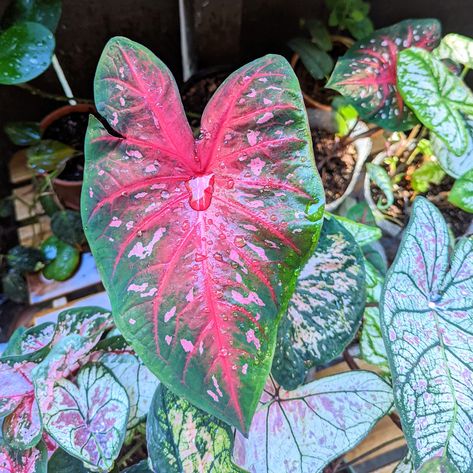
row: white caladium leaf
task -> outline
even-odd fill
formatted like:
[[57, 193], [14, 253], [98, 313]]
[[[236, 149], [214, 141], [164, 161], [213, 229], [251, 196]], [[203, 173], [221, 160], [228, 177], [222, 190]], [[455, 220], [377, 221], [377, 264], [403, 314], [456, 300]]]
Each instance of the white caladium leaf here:
[[48, 432], [65, 451], [83, 461], [88, 468], [97, 471], [109, 471], [118, 455], [124, 440], [129, 410], [129, 400], [125, 390], [108, 369], [99, 364], [88, 364], [79, 371], [76, 383], [63, 379], [59, 380], [53, 388], [51, 408], [47, 411], [42, 413], [45, 426]]
[[414, 112], [419, 120], [439, 137], [454, 154], [460, 156], [466, 151], [468, 144], [468, 135], [461, 112], [473, 115], [473, 94], [460, 78], [456, 76], [440, 61], [423, 49], [417, 48], [403, 50], [399, 55], [397, 70], [397, 81], [399, 90], [405, 102]]
[[328, 218], [324, 222], [318, 246], [299, 275], [295, 291], [289, 303], [288, 310], [279, 327], [277, 345], [273, 361], [272, 372], [278, 383], [288, 389], [292, 389], [303, 383], [308, 370], [317, 364], [322, 364], [338, 356], [353, 338], [360, 325], [365, 302], [365, 273], [362, 252], [349, 231], [333, 218]]
[[149, 458], [153, 471], [164, 473], [245, 473], [242, 469], [235, 465], [232, 460], [233, 434], [230, 426], [198, 409], [182, 398], [178, 397], [161, 385], [155, 393], [147, 422], [147, 438]]
[[450, 151], [444, 141], [435, 135], [435, 133], [430, 133], [430, 139], [434, 153], [444, 171], [451, 176], [455, 178], [458, 178], [473, 169], [473, 118], [466, 115], [462, 115], [468, 139], [468, 144], [464, 153], [459, 156]]
[[374, 373], [363, 371], [355, 371], [340, 374], [315, 381], [289, 392], [277, 387], [267, 385], [259, 408], [254, 416], [248, 439], [238, 432], [235, 439], [234, 455], [236, 463], [254, 473], [320, 473], [329, 462], [351, 449], [367, 435], [376, 422], [388, 412], [392, 405], [392, 391], [389, 385]]
[[24, 451], [14, 450], [3, 444], [0, 444], [0, 473], [47, 473], [47, 452], [45, 447], [41, 442], [37, 446]]
[[441, 41], [439, 46], [434, 51], [436, 56], [441, 59], [449, 59], [457, 63], [459, 63], [469, 68], [473, 68], [473, 40], [470, 38], [459, 34], [449, 33]]
[[473, 350], [473, 238], [460, 239], [450, 259], [449, 252], [449, 233], [444, 219], [435, 206], [423, 198], [417, 198], [414, 204], [412, 217], [406, 229], [395, 261], [387, 275], [381, 303], [381, 326], [393, 378], [395, 399], [408, 445], [412, 453], [415, 468], [433, 457], [447, 458], [461, 472], [473, 472]]
[[363, 246], [374, 242], [378, 240], [382, 237], [382, 230], [378, 227], [361, 223], [342, 216], [326, 213], [326, 215], [336, 219], [340, 223], [349, 231], [359, 246]]

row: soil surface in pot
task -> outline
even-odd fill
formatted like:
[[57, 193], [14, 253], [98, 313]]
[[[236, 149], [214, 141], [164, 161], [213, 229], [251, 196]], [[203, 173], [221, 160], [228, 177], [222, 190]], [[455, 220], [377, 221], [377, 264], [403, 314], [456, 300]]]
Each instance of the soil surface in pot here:
[[318, 102], [329, 105], [337, 93], [330, 89], [325, 88], [326, 80], [318, 80], [314, 79], [299, 59], [295, 67], [295, 72], [301, 86], [301, 90]]
[[[85, 137], [87, 129], [89, 117], [89, 113], [78, 112], [74, 112], [60, 118], [51, 124], [45, 131], [43, 135], [43, 139], [51, 139], [59, 141], [72, 147], [78, 150], [83, 150]], [[84, 161], [84, 156], [79, 156], [68, 161], [63, 171], [58, 177], [65, 180], [72, 181], [80, 181], [83, 179]]]
[[[455, 180], [447, 174], [439, 185], [431, 185], [429, 189], [426, 193], [420, 194], [416, 193], [411, 187], [409, 177], [414, 169], [422, 163], [422, 158], [420, 155], [413, 160], [412, 166], [400, 181], [394, 188], [394, 196], [396, 202], [383, 213], [395, 219], [403, 225], [408, 223], [410, 215], [412, 202], [417, 195], [422, 195], [435, 204], [442, 213], [453, 232], [456, 237], [464, 235], [468, 228], [472, 220], [472, 215], [454, 206], [448, 202], [448, 193], [452, 187]], [[375, 185], [371, 182], [371, 190], [374, 201], [377, 202], [384, 197], [382, 191]], [[401, 158], [401, 163], [409, 157], [407, 152]]]
[[351, 180], [355, 168], [357, 155], [355, 146], [352, 144], [345, 146], [342, 140], [331, 133], [318, 129], [311, 130], [316, 165], [322, 180], [325, 191], [326, 198], [326, 202], [330, 203], [341, 197], [347, 188]]

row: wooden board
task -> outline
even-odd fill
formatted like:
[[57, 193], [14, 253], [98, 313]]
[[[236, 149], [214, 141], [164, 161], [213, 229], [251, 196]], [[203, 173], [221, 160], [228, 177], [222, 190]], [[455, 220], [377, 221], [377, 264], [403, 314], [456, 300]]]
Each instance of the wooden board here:
[[9, 162], [10, 182], [15, 185], [28, 182], [32, 179], [33, 173], [31, 169], [27, 165], [27, 160], [25, 150], [20, 150], [13, 155]]
[[42, 215], [44, 213], [41, 206], [38, 201], [35, 207], [30, 210], [27, 205], [27, 203], [33, 203], [34, 199], [34, 190], [32, 185], [29, 184], [13, 190], [13, 194], [16, 198], [14, 200], [14, 207], [16, 220], [20, 222], [36, 216]]
[[50, 218], [45, 215], [38, 218], [38, 222], [36, 223], [23, 226], [19, 227], [17, 231], [18, 235], [18, 239], [20, 244], [26, 246], [37, 246], [49, 236], [52, 234], [50, 226]]

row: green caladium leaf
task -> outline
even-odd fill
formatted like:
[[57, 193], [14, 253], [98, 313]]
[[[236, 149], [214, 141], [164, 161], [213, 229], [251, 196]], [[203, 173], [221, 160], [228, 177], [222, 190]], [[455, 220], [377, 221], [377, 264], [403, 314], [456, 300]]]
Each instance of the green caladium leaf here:
[[332, 460], [340, 456], [355, 446], [368, 434], [375, 423], [389, 411], [392, 405], [392, 391], [390, 386], [374, 373], [362, 371], [353, 371], [321, 379], [302, 386], [293, 391], [287, 391], [274, 385], [267, 385], [259, 408], [256, 413], [247, 440], [239, 433], [235, 436], [234, 461], [252, 473], [261, 473], [287, 471], [319, 473]]
[[88, 473], [92, 470], [87, 469], [84, 465], [82, 461], [77, 458], [70, 455], [61, 448], [58, 448], [49, 459], [47, 467], [47, 473]]
[[378, 227], [361, 223], [342, 216], [325, 213], [330, 217], [334, 218], [346, 228], [354, 238], [356, 242], [360, 247], [374, 242], [378, 240], [382, 237], [382, 230]]
[[293, 38], [288, 42], [288, 46], [295, 52], [298, 54], [302, 62], [314, 79], [323, 79], [333, 70], [333, 59], [326, 51], [322, 49], [307, 38]]
[[448, 228], [443, 217], [433, 204], [423, 198], [417, 198], [414, 203], [412, 216], [406, 229], [395, 261], [387, 275], [381, 302], [381, 326], [393, 378], [395, 399], [404, 431], [416, 468], [433, 457], [447, 458], [462, 472], [473, 471], [473, 438], [470, 434], [473, 409], [470, 396], [473, 388], [473, 336], [470, 331], [473, 314], [473, 238], [460, 239], [450, 259], [449, 252], [450, 245]]
[[313, 255], [300, 273], [296, 288], [288, 307], [288, 311], [279, 328], [277, 344], [273, 362], [272, 373], [278, 383], [287, 389], [293, 389], [304, 382], [307, 372], [311, 367], [325, 363], [338, 356], [353, 338], [359, 327], [366, 299], [365, 290], [365, 273], [362, 253], [351, 234], [334, 218], [328, 218], [324, 222], [318, 246]]
[[414, 191], [418, 192], [423, 193], [427, 192], [431, 184], [439, 185], [445, 176], [445, 172], [437, 161], [427, 161], [414, 171], [411, 176], [411, 185]]
[[384, 167], [371, 163], [366, 163], [366, 169], [368, 174], [370, 178], [383, 192], [385, 196], [385, 204], [378, 200], [377, 207], [381, 210], [385, 210], [391, 206], [394, 202], [393, 186], [390, 178], [387, 172]]
[[26, 82], [38, 76], [42, 73], [49, 67], [55, 44], [53, 36], [47, 28], [38, 23], [23, 22], [13, 24], [7, 29], [0, 32], [0, 84], [7, 84], [5, 85], [17, 84]]
[[40, 133], [39, 123], [35, 122], [10, 122], [5, 125], [4, 130], [7, 135], [12, 142], [13, 143], [18, 146], [27, 146], [35, 144], [40, 141], [41, 137], [41, 131]]
[[55, 324], [51, 322], [46, 322], [41, 324], [31, 327], [22, 334], [17, 345], [17, 354], [24, 355], [37, 352], [38, 351], [49, 345], [53, 338], [55, 331]]
[[369, 36], [355, 43], [343, 57], [338, 60], [327, 87], [336, 90], [349, 99], [357, 109], [362, 119], [392, 130], [407, 130], [417, 123], [415, 117], [405, 104], [397, 89], [396, 82], [397, 62], [399, 51], [414, 46], [430, 50], [437, 46], [440, 39], [441, 28], [438, 20], [428, 19], [422, 20], [406, 20], [389, 27], [380, 29], [374, 32]]
[[61, 142], [53, 140], [43, 140], [38, 143], [29, 147], [26, 152], [28, 166], [34, 171], [39, 174], [48, 173], [63, 168], [66, 162], [75, 155], [77, 154], [77, 151], [73, 148]]
[[0, 471], [3, 473], [47, 473], [47, 452], [45, 446], [41, 443], [30, 449], [22, 451], [12, 449], [2, 443], [0, 446]]
[[66, 379], [61, 379], [55, 383], [51, 395], [50, 409], [42, 412], [43, 421], [48, 432], [55, 441], [68, 453], [83, 461], [86, 466], [96, 471], [109, 471], [118, 455], [124, 440], [129, 410], [129, 401], [125, 390], [108, 369], [98, 363], [87, 365], [79, 370], [75, 384]]
[[435, 156], [446, 173], [455, 178], [458, 178], [473, 169], [473, 117], [462, 115], [465, 127], [468, 137], [468, 144], [465, 152], [460, 156], [455, 155], [454, 153], [450, 151], [444, 141], [431, 132], [430, 139]]
[[147, 438], [149, 458], [153, 470], [162, 473], [200, 472], [205, 473], [215, 472], [224, 473], [239, 473], [244, 471], [232, 462], [233, 434], [229, 426], [200, 410], [184, 399], [177, 396], [161, 385], [155, 393], [147, 422]]
[[64, 281], [71, 277], [74, 274], [78, 267], [80, 262], [80, 253], [77, 248], [61, 240], [57, 236], [53, 235], [45, 240], [41, 245], [40, 249], [44, 258], [47, 262], [42, 271], [43, 275], [48, 279], [51, 279], [59, 281]]
[[81, 245], [85, 242], [85, 238], [80, 213], [76, 211], [68, 210], [62, 210], [54, 214], [51, 219], [51, 230], [56, 237], [72, 246]]
[[469, 68], [473, 68], [473, 41], [471, 38], [457, 34], [451, 33], [445, 36], [441, 41], [439, 46], [434, 52], [437, 57], [441, 59], [449, 59], [457, 63], [459, 63]]
[[406, 103], [414, 112], [419, 120], [439, 137], [454, 154], [460, 156], [466, 151], [468, 144], [468, 135], [461, 112], [473, 115], [473, 94], [460, 78], [456, 76], [440, 61], [426, 51], [418, 48], [413, 48], [402, 51], [399, 55], [397, 72], [398, 87], [401, 94]]
[[279, 322], [294, 289], [297, 273], [316, 245], [323, 215], [323, 191], [315, 166], [307, 118], [297, 78], [285, 58], [270, 55], [250, 63], [231, 75], [213, 96], [202, 116], [202, 135], [195, 141], [186, 119], [175, 82], [166, 66], [144, 47], [124, 38], [114, 38], [108, 43], [99, 62], [95, 83], [95, 98], [99, 112], [121, 136], [112, 136], [97, 120], [91, 118], [85, 147], [86, 161], [81, 209], [86, 234], [110, 298], [117, 327], [147, 366], [168, 387], [198, 407], [247, 432], [270, 368]]
[[22, 355], [19, 347], [22, 337], [26, 330], [25, 326], [19, 326], [13, 333], [10, 338], [6, 347], [3, 351], [1, 355], [2, 358], [13, 356]]
[[472, 169], [455, 181], [455, 182], [449, 194], [448, 201], [454, 205], [460, 208], [469, 213], [473, 213], [473, 169]]
[[61, 0], [11, 0], [3, 15], [1, 22], [3, 28], [10, 26], [15, 23], [23, 21], [27, 21], [42, 24], [52, 32], [54, 33], [57, 27], [61, 14], [62, 4]]

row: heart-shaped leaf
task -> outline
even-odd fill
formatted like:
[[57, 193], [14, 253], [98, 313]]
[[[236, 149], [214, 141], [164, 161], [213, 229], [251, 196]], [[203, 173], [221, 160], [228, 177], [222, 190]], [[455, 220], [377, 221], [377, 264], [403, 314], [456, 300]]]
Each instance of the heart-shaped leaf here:
[[389, 385], [374, 373], [362, 371], [355, 371], [337, 375], [312, 382], [289, 392], [275, 386], [267, 386], [261, 405], [254, 417], [247, 440], [238, 432], [235, 439], [234, 455], [236, 463], [246, 468], [252, 473], [278, 473], [282, 471], [307, 472], [314, 473], [321, 472], [329, 462], [351, 449], [367, 435], [376, 422], [388, 412], [392, 405], [392, 391]]
[[473, 213], [473, 170], [471, 170], [456, 180], [449, 194], [449, 202], [467, 212]]
[[444, 141], [431, 132], [430, 139], [434, 153], [440, 164], [447, 174], [455, 178], [457, 178], [465, 174], [473, 168], [473, 118], [463, 114], [464, 125], [467, 133], [468, 144], [465, 152], [460, 156], [455, 155], [454, 153], [450, 151]]
[[229, 426], [198, 409], [182, 398], [178, 397], [161, 385], [155, 392], [147, 422], [147, 438], [149, 457], [153, 471], [164, 473], [198, 472], [203, 473], [217, 472], [222, 473], [238, 473], [243, 471], [232, 462], [233, 434]]
[[53, 36], [49, 30], [39, 23], [21, 22], [13, 25], [0, 33], [0, 84], [16, 84], [26, 82], [38, 76], [49, 67], [55, 44]]
[[401, 94], [406, 103], [414, 112], [419, 120], [442, 140], [453, 153], [460, 157], [466, 150], [468, 145], [468, 135], [461, 112], [473, 115], [473, 94], [460, 78], [456, 76], [440, 61], [423, 49], [412, 48], [403, 51], [399, 54], [397, 71], [398, 87]]
[[457, 63], [459, 63], [469, 68], [473, 68], [473, 39], [457, 34], [451, 33], [445, 36], [440, 43], [439, 47], [434, 52], [439, 59], [449, 59]]
[[11, 357], [0, 359], [0, 386], [2, 386], [0, 393], [0, 416], [5, 417], [2, 425], [4, 439], [10, 445], [15, 448], [22, 450], [32, 447], [38, 443], [41, 437], [42, 428], [35, 396], [34, 387], [32, 379], [32, 371], [37, 364], [28, 360], [28, 357]]
[[279, 56], [267, 56], [248, 64], [229, 77], [212, 98], [203, 115], [201, 137], [195, 142], [184, 114], [176, 86], [168, 68], [147, 49], [122, 37], [110, 40], [100, 60], [95, 81], [95, 97], [98, 109], [120, 136], [111, 136], [97, 120], [91, 117], [86, 144], [86, 169], [81, 204], [87, 237], [107, 289], [118, 328], [145, 363], [171, 390], [243, 431], [247, 431], [270, 368], [278, 324], [295, 285], [296, 273], [316, 244], [323, 214], [323, 192], [314, 162], [307, 119], [298, 82], [287, 61]]
[[63, 281], [69, 278], [73, 275], [80, 263], [80, 253], [77, 248], [66, 243], [54, 235], [49, 237], [42, 243], [40, 248], [47, 263], [43, 269], [42, 272], [45, 278], [59, 281]]
[[393, 130], [403, 130], [411, 128], [416, 122], [415, 118], [405, 105], [397, 89], [396, 82], [396, 73], [398, 54], [401, 50], [414, 46], [430, 50], [437, 46], [440, 39], [441, 28], [438, 20], [428, 19], [422, 20], [406, 20], [389, 27], [380, 29], [360, 41], [356, 42], [342, 58], [338, 60], [327, 87], [334, 89], [350, 99], [363, 119]]
[[32, 170], [39, 174], [48, 173], [63, 168], [66, 162], [76, 154], [78, 153], [74, 148], [58, 141], [52, 140], [43, 140], [38, 143], [28, 148], [26, 152], [28, 165]]
[[473, 443], [472, 428], [473, 404], [470, 399], [473, 388], [473, 337], [471, 329], [473, 314], [473, 238], [460, 239], [450, 259], [449, 254], [450, 245], [448, 229], [443, 217], [436, 207], [423, 198], [417, 198], [414, 204], [412, 216], [406, 229], [395, 261], [387, 275], [381, 303], [381, 325], [393, 379], [396, 404], [399, 411], [403, 428], [416, 468], [432, 457], [441, 456], [448, 459], [462, 472], [473, 471]]
[[3, 28], [10, 26], [15, 23], [22, 21], [28, 21], [42, 24], [52, 32], [54, 33], [57, 27], [61, 14], [62, 5], [60, 0], [10, 0], [10, 3], [4, 13], [1, 22]]
[[87, 466], [99, 471], [109, 471], [118, 455], [124, 439], [128, 417], [129, 403], [126, 391], [111, 373], [103, 366], [99, 364], [88, 364], [78, 372], [76, 383], [64, 379], [58, 380], [53, 389], [50, 409], [42, 412], [43, 421], [48, 432], [61, 447], [70, 454], [82, 460]]
[[0, 445], [0, 473], [47, 473], [47, 452], [43, 444], [41, 443], [35, 447], [24, 451], [14, 450], [4, 445]]
[[341, 353], [354, 336], [359, 327], [365, 303], [365, 273], [362, 252], [349, 231], [333, 218], [329, 218], [324, 221], [318, 247], [301, 272], [286, 315], [279, 326], [278, 339], [272, 367], [272, 372], [277, 382], [287, 389], [293, 389], [303, 383], [308, 370], [312, 367], [329, 361]]

